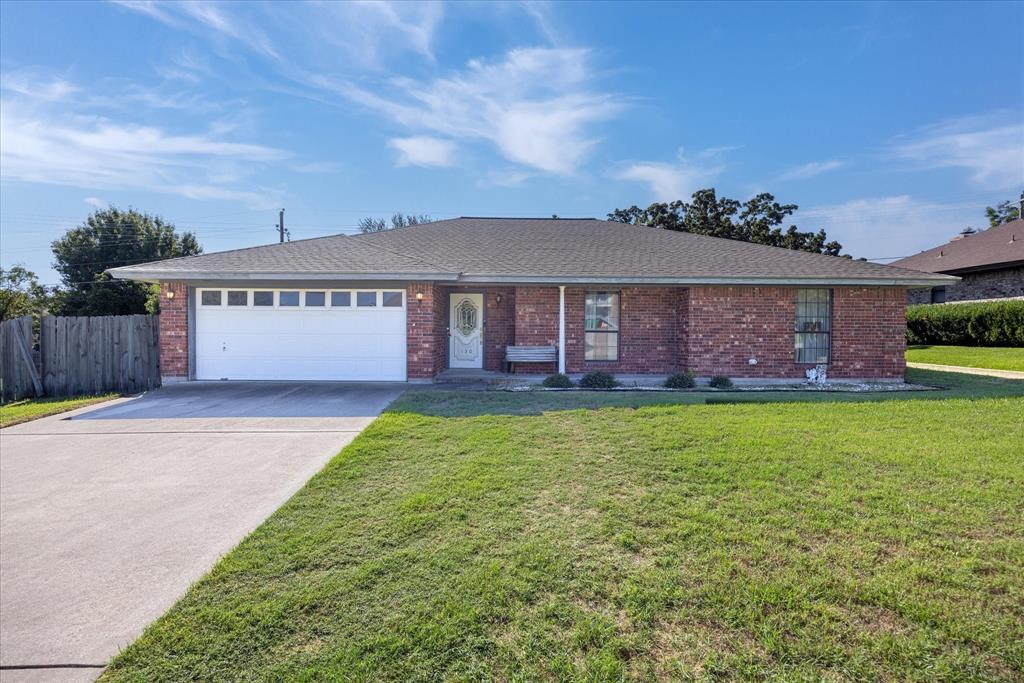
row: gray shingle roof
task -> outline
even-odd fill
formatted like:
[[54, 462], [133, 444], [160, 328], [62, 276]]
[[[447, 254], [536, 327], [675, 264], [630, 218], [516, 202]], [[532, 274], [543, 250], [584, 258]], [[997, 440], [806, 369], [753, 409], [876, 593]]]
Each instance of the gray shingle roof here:
[[157, 280], [244, 279], [398, 279], [459, 280], [469, 282], [568, 282], [716, 284], [789, 283], [903, 284], [921, 286], [955, 281], [948, 277], [877, 264], [710, 237], [591, 219], [458, 218], [377, 233], [333, 236], [202, 255], [113, 269], [109, 272], [119, 278]]
[[1024, 220], [1017, 219], [977, 233], [956, 238], [950, 242], [897, 261], [891, 264], [900, 267], [935, 273], [955, 273], [1009, 266], [1024, 263]]

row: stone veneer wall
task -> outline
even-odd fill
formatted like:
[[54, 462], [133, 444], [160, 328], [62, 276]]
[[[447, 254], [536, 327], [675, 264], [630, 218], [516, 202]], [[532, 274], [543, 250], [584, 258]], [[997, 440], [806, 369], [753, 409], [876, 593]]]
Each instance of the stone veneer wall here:
[[[945, 298], [946, 302], [998, 299], [1024, 296], [1024, 266], [1014, 267], [961, 275], [961, 282], [945, 286]], [[907, 292], [907, 301], [911, 304], [924, 304], [932, 302], [930, 289], [914, 289]]]

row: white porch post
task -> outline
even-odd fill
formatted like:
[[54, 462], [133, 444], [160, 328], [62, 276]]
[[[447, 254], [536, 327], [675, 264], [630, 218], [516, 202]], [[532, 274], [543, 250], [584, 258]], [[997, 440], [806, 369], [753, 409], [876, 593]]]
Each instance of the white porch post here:
[[558, 372], [564, 374], [565, 372], [565, 341], [566, 337], [565, 328], [565, 285], [559, 286], [559, 334], [558, 357]]

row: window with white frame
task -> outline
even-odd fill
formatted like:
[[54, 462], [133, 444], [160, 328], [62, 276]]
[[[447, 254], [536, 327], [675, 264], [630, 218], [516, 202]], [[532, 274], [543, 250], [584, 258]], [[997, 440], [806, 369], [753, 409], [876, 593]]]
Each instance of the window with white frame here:
[[585, 361], [618, 361], [619, 326], [619, 292], [587, 292], [585, 296]]
[[830, 347], [832, 304], [832, 289], [798, 289], [796, 296], [795, 345], [796, 363], [817, 364], [829, 363], [830, 358]]

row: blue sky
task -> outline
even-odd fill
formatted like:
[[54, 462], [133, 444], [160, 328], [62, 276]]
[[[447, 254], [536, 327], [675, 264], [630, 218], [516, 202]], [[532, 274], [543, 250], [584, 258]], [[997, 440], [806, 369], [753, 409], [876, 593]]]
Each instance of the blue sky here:
[[0, 264], [23, 263], [54, 283], [49, 242], [100, 205], [135, 206], [196, 232], [207, 251], [272, 242], [278, 207], [284, 207], [293, 239], [352, 231], [359, 217], [403, 211], [441, 218], [460, 215], [603, 216], [613, 208], [679, 198], [708, 185], [741, 200], [763, 190], [802, 208], [794, 220], [802, 230], [823, 227], [853, 255], [874, 258], [907, 255], [935, 245], [966, 225], [984, 227], [984, 207], [1019, 195], [1024, 186], [1024, 3], [643, 4], [639, 3], [284, 4], [123, 2], [0, 3]]

